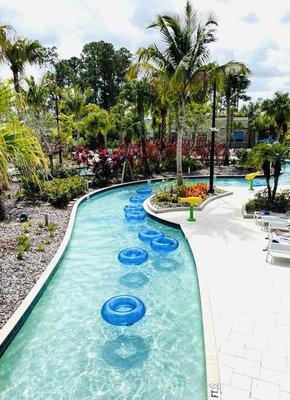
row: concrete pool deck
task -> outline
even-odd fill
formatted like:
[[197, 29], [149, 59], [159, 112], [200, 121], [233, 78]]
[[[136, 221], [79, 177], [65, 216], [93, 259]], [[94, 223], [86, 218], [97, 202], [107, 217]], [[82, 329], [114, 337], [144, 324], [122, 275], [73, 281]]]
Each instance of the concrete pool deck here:
[[203, 275], [206, 282], [210, 301], [214, 329], [223, 400], [290, 400], [290, 260], [275, 259], [272, 264], [265, 262], [266, 252], [261, 251], [267, 246], [266, 234], [251, 220], [242, 218], [242, 205], [254, 194], [246, 188], [232, 187], [233, 195], [210, 203], [202, 212], [196, 212], [197, 222], [187, 222], [188, 211], [181, 211], [158, 214], [158, 218], [180, 225], [190, 244], [199, 270], [203, 270]]

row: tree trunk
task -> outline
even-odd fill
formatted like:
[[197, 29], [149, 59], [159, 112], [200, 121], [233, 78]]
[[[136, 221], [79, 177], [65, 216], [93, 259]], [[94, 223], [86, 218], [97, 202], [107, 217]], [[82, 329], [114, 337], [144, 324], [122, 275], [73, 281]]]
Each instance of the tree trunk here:
[[162, 143], [164, 138], [166, 135], [166, 125], [167, 113], [167, 109], [163, 108], [161, 108], [161, 122], [160, 139], [161, 143]]
[[17, 68], [11, 67], [11, 68], [13, 75], [13, 79], [15, 91], [18, 93], [20, 92], [19, 75], [18, 70]]
[[270, 166], [270, 162], [267, 160], [265, 160], [262, 166], [262, 167], [266, 181], [267, 188], [268, 194], [268, 200], [271, 200], [272, 191], [271, 190], [270, 181], [271, 173]]
[[225, 154], [224, 165], [227, 166], [229, 165], [229, 153], [231, 138], [231, 129], [230, 125], [231, 119], [231, 104], [230, 99], [228, 96], [226, 99], [226, 143]]
[[58, 153], [59, 155], [59, 162], [62, 167], [63, 164], [63, 159], [62, 148], [61, 146]]
[[178, 118], [178, 128], [177, 135], [176, 154], [176, 158], [177, 176], [177, 180], [178, 186], [181, 186], [183, 183], [182, 159], [182, 143], [184, 131], [185, 121], [185, 100], [183, 96], [182, 96], [179, 103]]
[[47, 157], [49, 157], [50, 169], [50, 173], [53, 174], [54, 167], [53, 160], [53, 153], [52, 153]]
[[281, 172], [281, 163], [280, 161], [276, 161], [274, 165], [274, 184], [272, 194], [272, 200], [276, 199], [275, 198], [278, 186], [279, 179]]
[[6, 213], [5, 206], [2, 196], [0, 194], [0, 221], [4, 221], [6, 217]]

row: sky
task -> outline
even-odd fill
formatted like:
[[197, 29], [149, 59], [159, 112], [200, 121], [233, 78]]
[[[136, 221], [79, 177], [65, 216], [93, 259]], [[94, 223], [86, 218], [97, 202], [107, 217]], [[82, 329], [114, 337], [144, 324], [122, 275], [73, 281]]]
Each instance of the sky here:
[[[79, 55], [85, 43], [102, 40], [113, 43], [116, 48], [124, 46], [134, 53], [139, 47], [161, 42], [158, 31], [146, 28], [153, 19], [156, 13], [165, 12], [182, 12], [185, 4], [185, 0], [49, 0], [0, 0], [0, 22], [11, 24], [19, 35], [39, 40], [46, 46], [56, 46], [61, 59]], [[272, 97], [276, 90], [290, 91], [290, 0], [196, 0], [191, 3], [202, 15], [212, 12], [216, 15], [219, 25], [217, 31], [217, 42], [209, 46], [211, 51], [210, 60], [223, 63], [233, 60], [244, 62], [252, 71], [252, 83], [248, 93], [254, 99]], [[10, 71], [6, 68], [0, 67], [0, 76], [5, 79]], [[25, 72], [39, 76], [38, 68], [30, 68]]]

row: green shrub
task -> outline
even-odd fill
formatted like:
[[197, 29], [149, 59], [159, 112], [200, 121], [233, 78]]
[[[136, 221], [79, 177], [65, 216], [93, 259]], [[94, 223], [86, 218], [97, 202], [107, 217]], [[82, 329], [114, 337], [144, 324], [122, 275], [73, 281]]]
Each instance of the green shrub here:
[[18, 247], [19, 251], [25, 252], [29, 250], [30, 246], [30, 241], [29, 236], [24, 233], [22, 234], [20, 234], [17, 239]]
[[78, 176], [74, 176], [69, 178], [63, 179], [56, 178], [51, 181], [44, 182], [43, 189], [43, 198], [48, 201], [53, 205], [57, 207], [65, 207], [73, 199], [85, 193], [86, 189], [86, 181], [82, 178]]
[[45, 243], [41, 242], [42, 243], [39, 243], [36, 249], [36, 250], [40, 252], [44, 252], [45, 250]]
[[160, 202], [177, 202], [177, 196], [171, 193], [164, 191], [160, 191], [160, 192], [156, 194], [156, 200]]
[[77, 173], [75, 169], [70, 169], [70, 168], [59, 165], [56, 165], [53, 170], [52, 175], [55, 178], [67, 178], [73, 176], [75, 176]]
[[268, 196], [267, 189], [260, 191], [256, 194], [254, 199], [250, 200], [246, 205], [246, 209], [249, 214], [255, 211], [259, 211], [264, 209], [275, 212], [284, 213], [290, 209], [290, 190], [283, 190], [277, 193], [274, 200], [268, 200]]
[[30, 229], [32, 224], [31, 221], [28, 221], [24, 223], [23, 226], [23, 231], [24, 233], [28, 233]]
[[[203, 168], [203, 165], [201, 161], [185, 157], [182, 157], [182, 167], [185, 173], [186, 171], [187, 173], [189, 166], [191, 170], [192, 171], [190, 172], [195, 171]], [[175, 158], [172, 158], [168, 159], [163, 162], [162, 163], [160, 167], [162, 172], [163, 171], [168, 171], [173, 172], [171, 171], [176, 171], [176, 160]]]
[[53, 235], [56, 229], [56, 224], [51, 222], [48, 224], [48, 230], [50, 234], [50, 236], [54, 236]]
[[50, 237], [47, 237], [44, 242], [45, 242], [46, 246], [47, 245], [52, 243], [52, 241]]
[[35, 177], [22, 178], [20, 186], [21, 190], [20, 192], [22, 196], [29, 200], [34, 201], [41, 195], [42, 183], [42, 182], [39, 178]]

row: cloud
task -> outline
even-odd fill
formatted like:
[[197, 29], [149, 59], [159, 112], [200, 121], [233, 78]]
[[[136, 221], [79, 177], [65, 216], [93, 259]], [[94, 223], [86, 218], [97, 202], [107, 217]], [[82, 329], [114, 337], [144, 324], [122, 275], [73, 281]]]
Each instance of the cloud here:
[[250, 24], [254, 24], [258, 22], [259, 21], [259, 17], [257, 13], [255, 12], [251, 12], [251, 13], [244, 15], [246, 16], [241, 17], [241, 20], [245, 22]]
[[290, 10], [289, 10], [281, 17], [280, 22], [284, 24], [289, 24], [290, 22]]
[[[56, 45], [61, 58], [66, 58], [79, 55], [84, 44], [90, 41], [106, 40], [111, 42], [118, 48], [124, 46], [134, 53], [140, 46], [146, 46], [154, 41], [160, 44], [160, 35], [156, 29], [145, 29], [152, 20], [157, 12], [181, 12], [184, 8], [185, 0], [54, 0], [47, 1], [41, 0], [0, 0], [2, 22], [7, 22], [13, 25], [19, 35], [37, 39], [47, 46]], [[253, 83], [250, 89], [250, 93], [253, 97], [274, 93], [276, 89], [288, 90], [288, 70], [290, 76], [290, 62], [288, 54], [290, 54], [290, 17], [289, 0], [278, 0], [274, 2], [242, 0], [195, 0], [193, 4], [201, 13], [214, 12], [218, 19], [217, 42], [210, 45], [211, 59], [223, 63], [233, 59], [244, 62], [252, 69], [252, 77]], [[1, 67], [0, 76], [10, 76], [10, 71]]]

